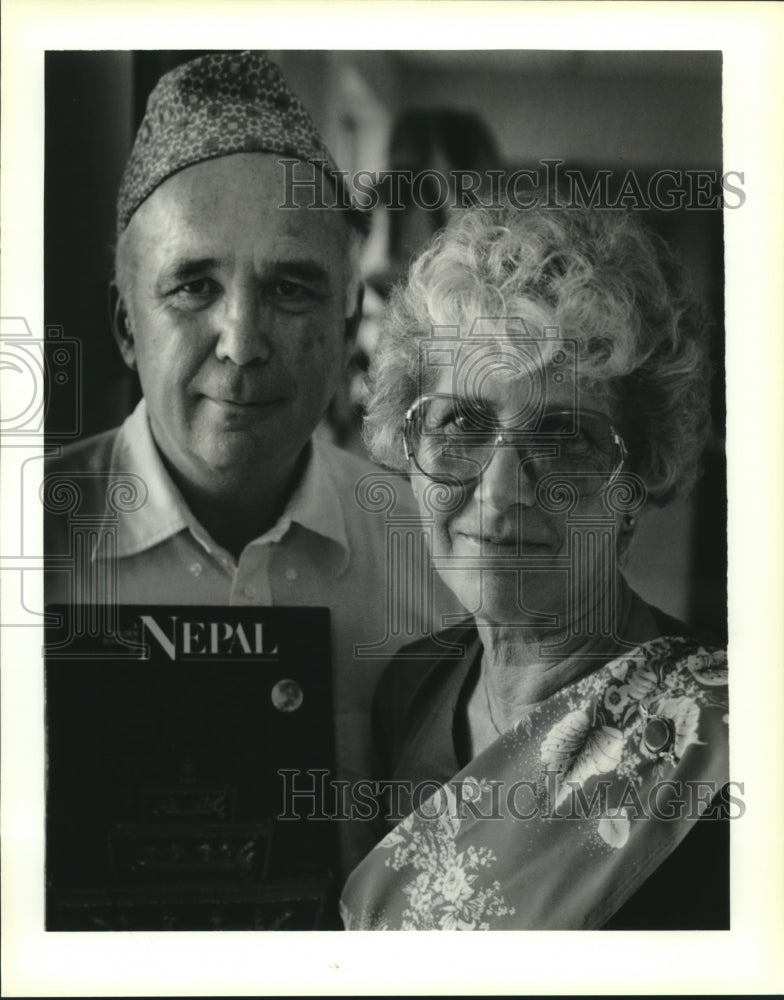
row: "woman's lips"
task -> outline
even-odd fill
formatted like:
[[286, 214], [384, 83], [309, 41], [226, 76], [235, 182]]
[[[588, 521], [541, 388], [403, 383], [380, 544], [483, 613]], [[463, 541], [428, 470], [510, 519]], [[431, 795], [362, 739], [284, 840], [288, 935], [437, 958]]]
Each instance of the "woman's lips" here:
[[543, 554], [552, 551], [552, 544], [546, 540], [519, 538], [515, 535], [478, 535], [466, 532], [459, 531], [452, 534], [454, 538], [485, 554], [523, 554]]

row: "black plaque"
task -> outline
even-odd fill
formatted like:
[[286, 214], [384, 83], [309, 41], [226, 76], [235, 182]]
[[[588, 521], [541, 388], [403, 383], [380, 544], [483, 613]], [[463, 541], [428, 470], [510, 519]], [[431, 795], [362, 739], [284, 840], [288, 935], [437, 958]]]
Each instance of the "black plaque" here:
[[[47, 801], [47, 930], [167, 930], [311, 929], [336, 926], [334, 908], [337, 841], [329, 790], [335, 760], [328, 609], [125, 606], [95, 629], [77, 607], [49, 606], [54, 621], [46, 635]], [[282, 771], [299, 774], [293, 784], [314, 792], [285, 802]]]

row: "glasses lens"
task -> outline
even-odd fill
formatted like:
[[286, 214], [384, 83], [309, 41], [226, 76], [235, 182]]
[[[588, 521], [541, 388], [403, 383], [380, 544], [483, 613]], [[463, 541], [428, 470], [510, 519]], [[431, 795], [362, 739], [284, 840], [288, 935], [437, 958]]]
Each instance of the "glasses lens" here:
[[466, 405], [452, 397], [425, 397], [417, 406], [412, 422], [414, 433], [411, 448], [416, 463], [422, 472], [436, 480], [468, 483], [478, 478], [492, 456], [498, 431], [485, 412], [475, 407]]
[[[406, 427], [409, 450], [419, 470], [434, 480], [469, 483], [478, 479], [489, 464], [497, 447], [515, 447], [527, 474], [537, 481], [547, 475], [568, 480], [581, 496], [598, 494], [621, 464], [622, 456], [609, 420], [601, 414], [567, 411], [545, 412], [534, 429], [519, 430], [499, 426], [486, 411], [448, 396], [434, 396], [421, 399], [412, 410]], [[502, 431], [504, 440], [499, 444], [498, 437]]]
[[540, 476], [553, 475], [571, 482], [580, 495], [593, 495], [601, 491], [620, 464], [621, 458], [611, 424], [603, 415], [581, 412], [545, 413], [536, 435], [541, 442], [547, 441], [556, 444], [553, 453], [542, 457], [539, 463]]

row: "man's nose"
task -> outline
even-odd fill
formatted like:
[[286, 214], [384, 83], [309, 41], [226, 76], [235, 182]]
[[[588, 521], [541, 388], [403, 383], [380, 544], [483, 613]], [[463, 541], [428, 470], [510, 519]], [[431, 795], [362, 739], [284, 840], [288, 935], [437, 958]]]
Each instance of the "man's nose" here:
[[500, 442], [495, 448], [489, 464], [482, 475], [480, 488], [482, 501], [502, 512], [515, 505], [533, 506], [535, 502], [535, 483], [534, 464], [524, 459], [516, 448]]
[[258, 294], [252, 289], [243, 289], [227, 297], [223, 314], [219, 317], [216, 353], [219, 360], [229, 360], [237, 365], [242, 366], [258, 362], [264, 363], [270, 359], [271, 347], [269, 338], [271, 318], [271, 311], [263, 305]]

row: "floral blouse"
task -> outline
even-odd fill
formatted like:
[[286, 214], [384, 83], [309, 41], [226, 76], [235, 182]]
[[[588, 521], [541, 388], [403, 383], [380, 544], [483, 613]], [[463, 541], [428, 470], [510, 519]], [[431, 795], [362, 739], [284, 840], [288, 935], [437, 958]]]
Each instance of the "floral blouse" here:
[[728, 779], [728, 717], [726, 651], [684, 637], [664, 637], [641, 645], [572, 683], [536, 707], [448, 781], [433, 791], [377, 845], [349, 877], [340, 903], [346, 929], [584, 929], [600, 927], [675, 849]]

